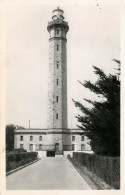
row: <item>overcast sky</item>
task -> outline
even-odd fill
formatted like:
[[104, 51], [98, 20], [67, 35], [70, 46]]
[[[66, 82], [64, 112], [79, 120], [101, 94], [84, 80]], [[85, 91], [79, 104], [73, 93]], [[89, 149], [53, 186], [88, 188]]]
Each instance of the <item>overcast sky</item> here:
[[117, 67], [116, 63], [111, 60], [114, 59], [120, 59], [120, 0], [105, 0], [101, 1], [95, 0], [83, 0], [79, 1], [75, 0], [67, 1], [63, 0], [45, 0], [8, 0], [6, 6], [6, 70], [7, 74], [6, 85], [6, 124], [13, 124], [28, 127], [28, 120], [31, 119], [31, 127], [42, 128], [47, 128], [47, 110], [48, 76], [49, 52], [49, 34], [47, 30], [47, 25], [50, 20], [51, 22], [52, 13], [53, 9], [57, 8], [57, 6], [64, 10], [64, 16], [69, 25], [69, 31], [67, 35], [67, 61], [68, 93], [68, 118], [69, 128], [76, 126], [77, 122], [74, 116], [80, 112], [75, 107], [72, 101], [72, 98], [79, 101], [83, 102], [83, 98], [90, 98], [94, 96], [86, 89], [80, 85], [77, 81], [78, 80], [82, 81], [87, 80], [95, 81], [96, 78], [93, 72], [92, 66], [95, 65], [103, 69], [107, 73], [114, 73]]

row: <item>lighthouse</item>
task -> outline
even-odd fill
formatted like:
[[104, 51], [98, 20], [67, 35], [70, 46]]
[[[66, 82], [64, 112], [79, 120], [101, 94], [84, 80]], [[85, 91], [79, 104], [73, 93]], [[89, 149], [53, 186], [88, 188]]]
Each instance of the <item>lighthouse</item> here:
[[48, 24], [47, 29], [49, 33], [49, 71], [48, 92], [48, 105], [47, 126], [48, 134], [47, 139], [48, 137], [47, 142], [55, 145], [57, 151], [62, 151], [64, 148], [63, 144], [64, 145], [70, 145], [69, 140], [71, 140], [66, 138], [71, 136], [67, 134], [67, 80], [67, 40], [66, 36], [69, 29], [68, 23], [64, 21], [63, 10], [58, 7], [57, 9], [53, 10], [52, 20]]
[[52, 19], [48, 24], [47, 29], [49, 33], [49, 63], [48, 92], [48, 104], [47, 125], [47, 129], [43, 128], [37, 129], [39, 128], [30, 128], [30, 124], [28, 129], [19, 127], [15, 130], [14, 135], [14, 148], [23, 148], [29, 151], [37, 151], [40, 158], [43, 156], [52, 156], [61, 155], [65, 156], [73, 150], [77, 151], [77, 150], [81, 151], [90, 150], [91, 152], [91, 149], [88, 138], [83, 135], [83, 130], [79, 129], [69, 129], [67, 122], [67, 33], [69, 29], [68, 23], [64, 21], [64, 14], [63, 10], [58, 7], [57, 9], [53, 10]]

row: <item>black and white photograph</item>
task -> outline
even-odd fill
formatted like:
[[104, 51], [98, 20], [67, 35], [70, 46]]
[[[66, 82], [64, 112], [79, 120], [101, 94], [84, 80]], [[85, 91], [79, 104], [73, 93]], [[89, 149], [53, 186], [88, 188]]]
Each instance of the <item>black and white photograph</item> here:
[[117, 0], [71, 0], [67, 1], [59, 0], [6, 0], [3, 4], [2, 12], [4, 20], [2, 33], [3, 39], [4, 83], [3, 97], [4, 123], [2, 131], [4, 136], [1, 140], [5, 140], [4, 164], [3, 179], [2, 183], [4, 191], [0, 194], [7, 194], [12, 191], [19, 192], [27, 190], [29, 191], [36, 190], [35, 192], [46, 190], [59, 191], [67, 190], [79, 192], [82, 190], [107, 190], [119, 192], [122, 188], [121, 181], [121, 141], [123, 138], [121, 132], [121, 90], [122, 61], [121, 36], [122, 17], [123, 7], [123, 1]]

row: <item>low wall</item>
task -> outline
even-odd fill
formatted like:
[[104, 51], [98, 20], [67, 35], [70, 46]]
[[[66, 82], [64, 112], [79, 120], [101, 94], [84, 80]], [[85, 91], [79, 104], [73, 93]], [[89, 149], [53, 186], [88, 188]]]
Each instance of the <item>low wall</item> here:
[[73, 151], [63, 151], [63, 156], [66, 157], [69, 155], [72, 157], [73, 155]]
[[108, 184], [114, 188], [117, 189], [121, 188], [120, 187], [120, 158], [118, 157], [113, 157], [103, 156], [92, 154], [83, 153], [77, 152], [73, 152], [73, 155], [72, 160], [76, 162], [83, 167], [87, 168], [87, 170], [96, 175], [103, 180]]
[[[86, 150], [86, 151], [76, 151], [76, 152], [78, 152], [78, 153], [88, 153], [88, 154], [94, 154], [94, 152], [92, 150], [89, 150], [88, 151]], [[75, 152], [75, 151], [74, 151]]]
[[38, 155], [38, 158], [42, 158], [47, 156], [46, 152], [47, 153], [46, 151], [37, 151]]

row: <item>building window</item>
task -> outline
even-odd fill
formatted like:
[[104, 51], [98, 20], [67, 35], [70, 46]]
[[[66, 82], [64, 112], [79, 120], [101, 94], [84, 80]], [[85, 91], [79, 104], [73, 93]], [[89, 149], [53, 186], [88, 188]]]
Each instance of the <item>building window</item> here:
[[39, 150], [42, 150], [42, 144], [39, 144]]
[[85, 144], [81, 144], [81, 151], [85, 151]]
[[29, 146], [29, 150], [32, 151], [33, 151], [33, 144], [30, 144]]
[[56, 115], [56, 119], [58, 119], [58, 112]]
[[57, 29], [56, 32], [57, 36], [59, 33], [59, 29]]
[[42, 136], [39, 136], [39, 141], [42, 141]]
[[33, 141], [33, 136], [30, 136], [30, 141]]
[[23, 149], [23, 144], [20, 144], [20, 148]]
[[23, 141], [23, 136], [20, 136], [20, 141]]
[[72, 141], [75, 141], [75, 136], [72, 136]]
[[56, 82], [57, 86], [59, 83], [59, 79], [57, 79]]
[[59, 96], [56, 96], [56, 102], [60, 101], [59, 100]]
[[56, 64], [57, 66], [57, 70], [59, 67], [59, 62], [57, 62]]
[[57, 51], [59, 51], [59, 45], [57, 45]]
[[81, 141], [84, 141], [84, 136], [81, 136]]

